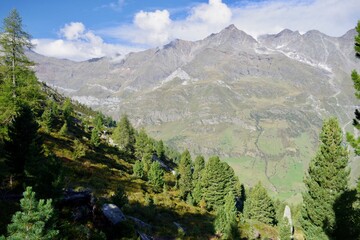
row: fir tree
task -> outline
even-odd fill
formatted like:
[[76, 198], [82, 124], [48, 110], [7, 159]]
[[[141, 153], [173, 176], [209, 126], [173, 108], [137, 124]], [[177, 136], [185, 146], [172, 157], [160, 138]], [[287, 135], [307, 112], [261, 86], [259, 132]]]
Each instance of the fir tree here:
[[113, 135], [113, 139], [120, 149], [130, 154], [134, 154], [135, 136], [135, 131], [126, 115], [123, 115], [114, 131]]
[[51, 109], [47, 107], [44, 111], [41, 117], [42, 122], [41, 122], [46, 132], [51, 132], [52, 129], [54, 124], [54, 118], [52, 114]]
[[234, 233], [237, 229], [237, 223], [236, 218], [237, 212], [235, 204], [235, 198], [232, 192], [230, 191], [226, 196], [224, 205], [218, 208], [216, 218], [214, 223], [216, 232], [221, 234], [221, 238], [224, 239], [235, 239], [236, 234]]
[[69, 133], [68, 129], [68, 125], [67, 122], [65, 122], [60, 129], [59, 132], [60, 135], [65, 136]]
[[232, 192], [237, 197], [237, 192], [235, 186], [239, 184], [237, 184], [238, 180], [232, 168], [226, 163], [220, 161], [219, 157], [211, 157], [206, 164], [201, 180], [202, 188], [202, 197], [206, 202], [206, 207], [209, 209], [215, 209], [220, 206], [224, 204], [224, 199], [228, 192]]
[[179, 186], [180, 192], [182, 197], [186, 199], [186, 196], [191, 192], [192, 188], [192, 172], [191, 167], [192, 169], [192, 163], [191, 156], [188, 150], [185, 150], [182, 155], [181, 158], [179, 166], [179, 175], [180, 173]]
[[272, 224], [272, 225], [276, 224], [276, 212], [275, 207], [273, 201], [269, 196], [266, 190], [260, 182], [252, 188], [249, 193], [246, 201], [244, 207], [244, 217], [251, 220], [256, 220], [263, 223], [268, 224]]
[[164, 184], [164, 182], [163, 178], [164, 172], [159, 162], [155, 161], [151, 164], [148, 174], [148, 179], [151, 185], [153, 185], [153, 186], [156, 191], [160, 191]]
[[38, 201], [35, 198], [35, 193], [33, 192], [31, 187], [27, 187], [23, 195], [24, 197], [20, 202], [21, 207], [21, 211], [15, 213], [12, 218], [12, 223], [8, 225], [8, 232], [9, 236], [6, 238], [10, 240], [25, 239], [53, 239], [57, 236], [59, 232], [49, 225], [51, 219], [53, 215], [52, 200], [46, 200], [46, 201], [42, 199]]
[[320, 136], [320, 144], [319, 149], [316, 155], [311, 161], [309, 165], [308, 173], [305, 178], [304, 182], [307, 190], [303, 193], [303, 203], [301, 224], [307, 239], [328, 239], [333, 234], [335, 225], [335, 215], [333, 207], [336, 200], [348, 187], [349, 171], [347, 170], [348, 160], [348, 151], [343, 145], [342, 132], [340, 127], [336, 118], [331, 118], [324, 121]]

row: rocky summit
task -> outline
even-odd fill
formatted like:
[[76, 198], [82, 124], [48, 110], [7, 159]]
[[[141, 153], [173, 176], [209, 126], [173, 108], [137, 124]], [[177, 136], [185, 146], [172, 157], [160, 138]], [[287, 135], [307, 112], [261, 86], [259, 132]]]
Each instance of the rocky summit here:
[[245, 184], [252, 186], [259, 180], [270, 189], [281, 197], [295, 201], [299, 200], [304, 172], [317, 147], [317, 137], [322, 124], [322, 120], [330, 116], [337, 116], [344, 131], [352, 131], [352, 120], [356, 102], [350, 74], [352, 69], [358, 69], [359, 61], [355, 56], [353, 45], [355, 31], [351, 30], [341, 37], [331, 37], [314, 30], [301, 34], [287, 29], [277, 34], [260, 36], [256, 39], [231, 25], [218, 33], [213, 34], [202, 40], [192, 42], [177, 39], [164, 46], [111, 59], [107, 57], [80, 62], [45, 57], [32, 52], [28, 53], [31, 59], [37, 63], [36, 72], [39, 79], [75, 100], [117, 118], [125, 112], [136, 126], [144, 126], [151, 135], [162, 139], [171, 145], [190, 149], [193, 154], [219, 155], [231, 165]]

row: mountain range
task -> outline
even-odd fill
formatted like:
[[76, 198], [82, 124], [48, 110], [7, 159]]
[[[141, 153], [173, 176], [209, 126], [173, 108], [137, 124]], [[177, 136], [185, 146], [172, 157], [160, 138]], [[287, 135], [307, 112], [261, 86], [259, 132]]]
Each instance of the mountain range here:
[[[79, 62], [42, 56], [33, 52], [28, 53], [29, 57], [37, 63], [35, 70], [39, 79], [75, 100], [117, 118], [126, 112], [135, 126], [145, 127], [152, 137], [163, 139], [168, 145], [177, 146], [181, 152], [187, 147], [194, 155], [201, 154], [206, 156], [219, 155], [233, 167], [243, 183], [251, 186], [260, 181], [280, 197], [292, 201], [298, 201], [303, 187], [302, 179], [309, 162], [316, 152], [318, 135], [323, 119], [332, 116], [338, 117], [344, 131], [352, 131], [352, 120], [356, 102], [350, 74], [353, 69], [359, 70], [359, 60], [355, 58], [353, 47], [355, 30], [351, 30], [340, 37], [331, 37], [315, 30], [301, 34], [297, 31], [284, 30], [277, 34], [262, 35], [256, 39], [231, 25], [218, 33], [213, 34], [202, 40], [191, 42], [177, 39], [164, 46], [122, 56], [112, 59], [106, 57]], [[352, 160], [353, 173], [360, 172], [359, 164]]]

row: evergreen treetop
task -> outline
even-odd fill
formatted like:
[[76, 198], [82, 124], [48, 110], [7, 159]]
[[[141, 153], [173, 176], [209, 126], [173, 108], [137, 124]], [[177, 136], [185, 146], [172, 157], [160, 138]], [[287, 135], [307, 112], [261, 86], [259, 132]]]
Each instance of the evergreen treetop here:
[[180, 176], [179, 183], [179, 188], [182, 196], [184, 197], [188, 196], [186, 195], [191, 192], [192, 188], [192, 162], [190, 152], [187, 150], [185, 150], [181, 156], [181, 158], [179, 166], [179, 172]]
[[326, 239], [333, 234], [336, 220], [333, 207], [336, 200], [348, 188], [349, 172], [347, 168], [348, 162], [348, 150], [343, 146], [342, 131], [336, 118], [325, 119], [320, 135], [320, 145], [316, 156], [310, 161], [308, 173], [305, 177], [304, 182], [307, 190], [303, 194], [303, 203], [301, 223], [306, 237], [309, 239]]

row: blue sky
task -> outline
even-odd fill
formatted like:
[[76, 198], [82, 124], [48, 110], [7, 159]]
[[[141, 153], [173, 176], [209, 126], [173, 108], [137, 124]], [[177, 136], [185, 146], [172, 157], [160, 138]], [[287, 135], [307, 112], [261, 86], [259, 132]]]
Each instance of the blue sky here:
[[21, 14], [25, 28], [32, 36], [36, 46], [34, 50], [43, 55], [80, 61], [95, 57], [124, 55], [129, 52], [163, 45], [174, 39], [195, 40], [203, 39], [210, 34], [219, 31], [230, 24], [234, 24], [240, 29], [255, 37], [261, 34], [276, 33], [285, 28], [302, 32], [314, 29], [319, 30], [331, 36], [341, 36], [354, 27], [359, 18], [360, 6], [358, 0], [259, 0], [255, 1], [247, 0], [200, 0], [196, 1], [182, 0], [73, 0], [52, 1], [48, 0], [0, 0], [0, 19], [6, 17], [11, 9], [16, 8]]

